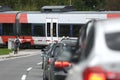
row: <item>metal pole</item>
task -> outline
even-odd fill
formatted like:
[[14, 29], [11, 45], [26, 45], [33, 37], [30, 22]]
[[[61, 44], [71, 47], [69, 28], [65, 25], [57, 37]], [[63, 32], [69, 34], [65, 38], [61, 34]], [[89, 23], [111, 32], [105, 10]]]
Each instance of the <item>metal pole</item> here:
[[69, 5], [71, 6], [71, 0], [69, 1]]
[[20, 30], [20, 26], [19, 21], [21, 12], [18, 12], [16, 15], [16, 16], [15, 29], [16, 31], [15, 32], [16, 36], [20, 35], [19, 28]]

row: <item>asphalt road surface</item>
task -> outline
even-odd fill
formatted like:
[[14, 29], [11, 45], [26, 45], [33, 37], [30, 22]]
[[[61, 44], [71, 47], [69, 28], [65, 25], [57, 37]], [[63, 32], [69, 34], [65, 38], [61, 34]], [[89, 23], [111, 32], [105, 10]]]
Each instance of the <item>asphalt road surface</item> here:
[[38, 51], [37, 49], [35, 50], [24, 50], [24, 52], [30, 52], [36, 55], [26, 56], [22, 57], [24, 56], [22, 56], [15, 58], [5, 60], [1, 61], [0, 62], [0, 80], [42, 80], [42, 72], [43, 72], [41, 68], [41, 55], [40, 57], [41, 52], [38, 48]]

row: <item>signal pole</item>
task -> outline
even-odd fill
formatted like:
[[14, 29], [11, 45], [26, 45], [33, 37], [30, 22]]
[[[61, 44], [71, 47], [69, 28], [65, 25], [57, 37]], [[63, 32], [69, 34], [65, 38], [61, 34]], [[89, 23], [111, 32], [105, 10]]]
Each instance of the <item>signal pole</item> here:
[[69, 0], [69, 4], [71, 7], [71, 0]]

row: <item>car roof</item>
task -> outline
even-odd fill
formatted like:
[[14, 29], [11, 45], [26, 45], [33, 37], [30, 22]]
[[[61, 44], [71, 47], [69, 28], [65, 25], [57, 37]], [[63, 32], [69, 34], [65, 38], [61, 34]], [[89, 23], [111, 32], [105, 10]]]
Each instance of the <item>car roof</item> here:
[[[120, 61], [120, 50], [118, 51], [119, 50], [114, 50], [108, 47], [107, 44], [108, 41], [106, 41], [106, 33], [111, 33], [120, 32], [120, 18], [115, 18], [117, 19], [112, 19], [96, 20], [95, 22], [91, 28], [89, 32], [89, 33], [93, 34], [91, 39], [91, 37], [89, 37], [87, 41], [88, 41], [87, 45], [88, 44], [86, 47], [87, 47], [84, 52], [85, 52], [84, 56], [91, 56], [88, 58], [92, 58], [94, 60], [92, 61], [91, 62], [92, 66], [94, 64], [92, 63], [97, 63], [98, 58], [100, 61], [101, 62], [111, 62]], [[92, 33], [93, 31], [94, 29], [94, 34]], [[89, 44], [90, 42], [92, 44]], [[89, 36], [91, 36], [90, 34]], [[88, 49], [90, 50], [87, 50]]]
[[103, 28], [104, 26], [104, 32], [107, 33], [120, 32], [120, 18], [114, 18], [116, 19], [112, 19], [102, 20], [98, 20], [96, 26], [98, 27], [102, 27]]
[[73, 46], [75, 46], [77, 42], [77, 38], [71, 38], [67, 39], [63, 39], [59, 42], [61, 43]]
[[[117, 19], [108, 19], [100, 20], [96, 20], [93, 26], [95, 28], [95, 32], [94, 35], [95, 33], [94, 37], [95, 35], [94, 44], [93, 42], [94, 46], [93, 44], [95, 50], [93, 51], [98, 51], [95, 53], [97, 53], [100, 54], [98, 53], [102, 54], [102, 51], [104, 55], [104, 52], [111, 51], [111, 50], [112, 49], [108, 48], [107, 43], [105, 37], [106, 34], [109, 33], [113, 33], [120, 32], [120, 18], [115, 18]], [[116, 50], [112, 50], [114, 52], [118, 52]], [[101, 48], [101, 51], [98, 49]]]

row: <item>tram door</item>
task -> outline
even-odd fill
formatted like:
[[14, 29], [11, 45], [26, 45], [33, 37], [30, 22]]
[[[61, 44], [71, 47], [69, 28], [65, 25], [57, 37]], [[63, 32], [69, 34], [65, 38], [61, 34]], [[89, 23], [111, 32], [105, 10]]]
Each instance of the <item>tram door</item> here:
[[57, 40], [58, 38], [58, 19], [46, 19], [46, 35], [47, 39], [48, 39], [53, 42]]

